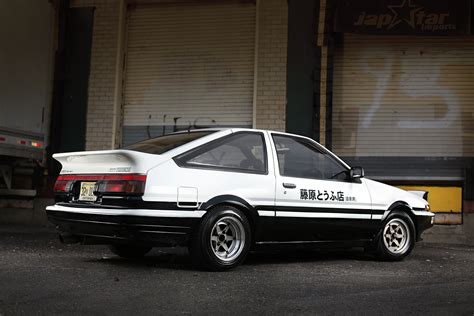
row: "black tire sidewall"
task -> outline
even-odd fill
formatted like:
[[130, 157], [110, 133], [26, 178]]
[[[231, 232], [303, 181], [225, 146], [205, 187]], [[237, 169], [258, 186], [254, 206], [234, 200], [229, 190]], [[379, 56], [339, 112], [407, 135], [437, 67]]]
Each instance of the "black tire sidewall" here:
[[[192, 255], [200, 256], [200, 265], [211, 270], [225, 270], [237, 266], [243, 262], [249, 250], [251, 242], [251, 232], [249, 223], [244, 213], [232, 206], [218, 206], [209, 211], [205, 216], [202, 221], [195, 237], [198, 240], [194, 240], [194, 247], [197, 248], [192, 251]], [[220, 219], [227, 216], [230, 216], [235, 218], [240, 221], [243, 227], [245, 235], [245, 240], [242, 251], [238, 257], [231, 261], [223, 261], [215, 255], [210, 245], [211, 232], [216, 222]]]
[[[398, 211], [394, 211], [390, 213], [384, 221], [382, 226], [379, 232], [377, 240], [377, 253], [380, 259], [388, 261], [398, 261], [402, 260], [411, 253], [415, 245], [415, 240], [416, 236], [415, 227], [413, 221], [408, 214]], [[385, 228], [386, 224], [395, 218], [401, 220], [405, 223], [408, 228], [410, 236], [410, 242], [409, 246], [405, 252], [399, 254], [395, 254], [389, 251], [385, 245], [383, 238], [383, 232]]]

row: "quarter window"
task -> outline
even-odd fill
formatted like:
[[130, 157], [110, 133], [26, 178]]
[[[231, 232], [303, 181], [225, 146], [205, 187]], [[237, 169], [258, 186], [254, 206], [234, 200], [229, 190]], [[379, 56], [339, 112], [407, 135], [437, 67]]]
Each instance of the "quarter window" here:
[[251, 133], [242, 132], [233, 134], [201, 147], [176, 159], [178, 164], [190, 167], [198, 167], [216, 169], [228, 169], [234, 171], [261, 173], [265, 173], [267, 169], [265, 148], [263, 135], [259, 133]]
[[277, 150], [278, 159], [280, 174], [284, 176], [306, 178], [340, 180], [347, 180], [348, 176], [348, 170], [331, 156], [328, 152], [318, 149], [315, 145], [304, 139], [279, 135], [273, 135], [273, 139]]

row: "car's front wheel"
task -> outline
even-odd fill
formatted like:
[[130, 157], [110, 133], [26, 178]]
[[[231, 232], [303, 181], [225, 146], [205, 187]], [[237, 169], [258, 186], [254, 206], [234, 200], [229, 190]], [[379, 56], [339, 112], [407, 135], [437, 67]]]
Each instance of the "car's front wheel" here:
[[393, 211], [384, 222], [383, 226], [377, 237], [377, 254], [381, 260], [396, 261], [403, 260], [413, 250], [415, 243], [415, 227], [411, 218], [405, 213], [397, 211]]
[[144, 256], [152, 249], [151, 247], [147, 247], [135, 245], [115, 244], [109, 246], [109, 248], [114, 254], [124, 258], [140, 258]]
[[190, 254], [195, 265], [208, 269], [218, 271], [229, 269], [234, 267], [243, 262], [250, 248], [251, 232], [249, 223], [245, 215], [239, 210], [231, 206], [218, 206], [207, 213], [197, 230], [191, 238], [189, 246]]

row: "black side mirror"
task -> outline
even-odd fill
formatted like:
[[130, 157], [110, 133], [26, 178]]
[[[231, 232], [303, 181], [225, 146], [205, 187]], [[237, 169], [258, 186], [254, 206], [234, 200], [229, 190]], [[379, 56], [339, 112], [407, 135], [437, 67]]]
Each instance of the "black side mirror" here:
[[354, 179], [357, 178], [363, 178], [364, 176], [364, 169], [361, 167], [352, 167], [350, 171], [350, 177]]

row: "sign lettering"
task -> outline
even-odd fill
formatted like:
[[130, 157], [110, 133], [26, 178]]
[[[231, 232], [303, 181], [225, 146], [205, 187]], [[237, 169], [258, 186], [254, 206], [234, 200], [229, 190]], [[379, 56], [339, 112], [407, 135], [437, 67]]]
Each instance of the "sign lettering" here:
[[335, 30], [345, 32], [354, 32], [374, 34], [417, 35], [470, 34], [470, 23], [471, 2], [467, 0], [452, 1], [430, 0], [374, 0], [354, 1], [344, 0], [339, 10], [338, 24]]

